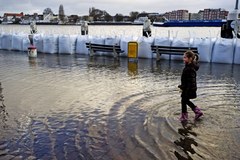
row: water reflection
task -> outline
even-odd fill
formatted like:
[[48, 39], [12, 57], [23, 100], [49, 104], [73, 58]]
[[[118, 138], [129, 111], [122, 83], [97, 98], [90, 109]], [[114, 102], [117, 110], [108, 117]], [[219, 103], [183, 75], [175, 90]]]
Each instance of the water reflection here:
[[29, 57], [29, 66], [31, 67], [35, 67], [33, 68], [37, 67], [37, 58], [33, 57]]
[[119, 59], [117, 59], [110, 57], [92, 56], [94, 57], [89, 57], [88, 60], [88, 67], [91, 67], [89, 68], [93, 67], [97, 69], [104, 68], [113, 70], [119, 67], [120, 67], [120, 63]]
[[191, 155], [196, 154], [200, 157], [203, 158], [202, 156], [197, 153], [196, 152], [193, 147], [193, 145], [197, 147], [198, 145], [198, 144], [194, 139], [194, 137], [197, 137], [197, 134], [191, 130], [193, 126], [187, 122], [183, 122], [182, 124], [182, 128], [179, 128], [178, 131], [179, 134], [183, 136], [178, 140], [174, 141], [174, 142], [177, 146], [181, 147], [181, 148], [187, 157], [185, 157], [178, 152], [176, 150], [174, 153], [176, 157], [180, 160], [185, 160], [183, 159], [189, 160], [193, 160], [193, 157], [192, 159]]
[[128, 61], [128, 74], [131, 76], [136, 76], [138, 73], [138, 62], [136, 61], [137, 62], [132, 61]]
[[8, 115], [8, 114], [6, 110], [6, 106], [4, 104], [4, 98], [3, 94], [2, 90], [3, 92], [2, 84], [0, 81], [0, 121], [1, 121], [0, 125], [2, 128], [6, 128], [7, 126], [6, 121], [7, 123]]

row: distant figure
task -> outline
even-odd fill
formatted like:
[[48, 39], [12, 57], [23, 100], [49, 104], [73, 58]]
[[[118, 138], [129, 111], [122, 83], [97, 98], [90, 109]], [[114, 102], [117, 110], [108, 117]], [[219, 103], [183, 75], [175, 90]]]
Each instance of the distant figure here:
[[36, 22], [34, 21], [30, 23], [30, 35], [28, 35], [30, 42], [31, 45], [33, 45], [33, 34], [36, 34], [37, 33], [37, 29]]
[[37, 33], [37, 29], [36, 22], [34, 21], [30, 23], [30, 33], [33, 34]]
[[224, 38], [232, 39], [233, 37], [233, 30], [230, 25], [230, 22], [226, 22], [228, 23], [222, 25], [221, 28], [221, 37]]
[[[226, 23], [221, 26], [221, 36], [222, 38], [226, 38], [231, 39], [235, 37], [240, 38], [239, 31], [237, 31], [237, 36], [234, 29], [234, 28], [231, 27], [231, 23], [234, 21], [227, 21]], [[238, 28], [237, 30], [239, 30]], [[239, 29], [239, 26], [238, 27]]]
[[151, 23], [150, 19], [146, 19], [144, 22], [143, 27], [143, 36], [147, 37], [151, 37]]
[[88, 25], [87, 21], [84, 21], [81, 25], [81, 35], [88, 35]]
[[195, 114], [195, 120], [198, 120], [203, 114], [200, 109], [199, 107], [198, 107], [190, 101], [190, 99], [194, 99], [197, 97], [196, 90], [197, 92], [197, 87], [196, 78], [197, 74], [196, 73], [199, 68], [198, 61], [198, 55], [194, 53], [191, 51], [186, 51], [184, 54], [183, 59], [185, 66], [182, 72], [181, 79], [181, 85], [177, 86], [180, 88], [181, 92], [181, 101], [182, 111], [180, 119], [181, 122], [184, 122], [188, 120], [187, 104], [191, 109], [192, 109]]

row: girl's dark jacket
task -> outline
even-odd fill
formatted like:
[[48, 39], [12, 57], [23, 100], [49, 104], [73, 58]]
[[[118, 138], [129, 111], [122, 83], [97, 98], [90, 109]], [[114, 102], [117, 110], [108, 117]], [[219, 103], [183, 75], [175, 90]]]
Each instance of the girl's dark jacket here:
[[177, 86], [182, 90], [182, 92], [181, 96], [188, 99], [193, 99], [197, 97], [196, 91], [197, 91], [196, 75], [196, 71], [200, 68], [199, 67], [198, 63], [194, 62], [193, 63], [187, 64], [185, 64], [185, 66], [182, 72], [181, 79], [181, 85]]

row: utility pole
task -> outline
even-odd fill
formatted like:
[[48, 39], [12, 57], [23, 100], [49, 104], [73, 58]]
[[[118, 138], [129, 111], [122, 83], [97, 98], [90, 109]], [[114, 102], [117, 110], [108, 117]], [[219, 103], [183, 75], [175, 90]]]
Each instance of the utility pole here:
[[235, 9], [236, 10], [238, 10], [238, 0], [236, 0]]
[[235, 24], [234, 27], [234, 32], [237, 39], [238, 36], [239, 25], [238, 16], [239, 12], [238, 11], [238, 0], [236, 0], [235, 8], [236, 14]]

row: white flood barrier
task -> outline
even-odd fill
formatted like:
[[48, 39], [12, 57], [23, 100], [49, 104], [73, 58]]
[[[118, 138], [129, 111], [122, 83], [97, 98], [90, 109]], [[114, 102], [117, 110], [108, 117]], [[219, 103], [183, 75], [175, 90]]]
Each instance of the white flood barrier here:
[[33, 37], [33, 44], [37, 49], [38, 52], [43, 52], [43, 35], [41, 34], [34, 34]]
[[22, 39], [23, 36], [19, 34], [13, 34], [12, 37], [12, 50], [18, 51], [22, 51], [23, 49], [23, 37]]
[[153, 44], [154, 40], [152, 37], [146, 38], [148, 37], [142, 37], [138, 39], [138, 57], [141, 58], [152, 58], [153, 56], [152, 52], [151, 51], [151, 45]]
[[87, 48], [85, 43], [89, 41], [88, 38], [89, 40], [89, 36], [86, 36], [80, 35], [77, 37], [76, 44], [76, 54], [88, 54], [88, 48]]
[[240, 64], [240, 40], [238, 39], [237, 38], [236, 43], [234, 50], [234, 56], [233, 63], [236, 64]]
[[[190, 42], [192, 40], [187, 38], [185, 39], [173, 38], [172, 45], [170, 46], [179, 47], [190, 47], [191, 46]], [[181, 55], [171, 55], [171, 59], [174, 60], [182, 60], [183, 58], [183, 56]]]
[[2, 34], [0, 32], [0, 49], [2, 49]]
[[108, 45], [120, 45], [120, 38], [116, 37], [106, 37], [105, 40], [105, 44]]
[[30, 42], [28, 34], [23, 34], [22, 37], [22, 51], [28, 51], [28, 47], [30, 46]]
[[59, 36], [59, 48], [58, 53], [61, 54], [74, 54], [76, 51], [76, 46], [77, 36], [75, 35], [61, 35], [63, 36]]
[[204, 62], [211, 62], [212, 48], [215, 41], [215, 39], [207, 38], [194, 38], [192, 47], [196, 47], [198, 48], [199, 56], [199, 61]]
[[212, 62], [217, 63], [232, 63], [233, 61], [234, 42], [234, 41], [235, 40], [231, 39], [218, 38], [215, 43], [213, 47], [212, 60]]
[[4, 50], [11, 50], [12, 48], [12, 34], [4, 33], [3, 35], [2, 33], [1, 42], [1, 48]]
[[[240, 39], [209, 38], [188, 38], [184, 39], [173, 37], [149, 37], [123, 36], [119, 37], [115, 36], [111, 37], [111, 36], [106, 37], [83, 35], [69, 35], [47, 34], [33, 34], [33, 44], [37, 49], [38, 52], [50, 53], [69, 54], [89, 54], [89, 51], [86, 46], [86, 42], [109, 45], [118, 44], [124, 52], [119, 55], [123, 57], [127, 57], [128, 51], [128, 42], [138, 42], [138, 58], [156, 58], [156, 53], [152, 53], [151, 49], [151, 45], [171, 46], [188, 47], [197, 47], [200, 55], [200, 62], [207, 62], [235, 64], [240, 64]], [[28, 51], [28, 48], [30, 45], [29, 35], [22, 33], [0, 33], [0, 49], [7, 50]], [[170, 56], [166, 54], [164, 54], [159, 58], [163, 59], [182, 60], [182, 56], [178, 56], [174, 55]], [[96, 52], [95, 55], [112, 55], [112, 53], [100, 52]]]
[[45, 35], [43, 38], [43, 51], [44, 53], [48, 53], [53, 54], [58, 53], [58, 35], [51, 34], [49, 35]]

